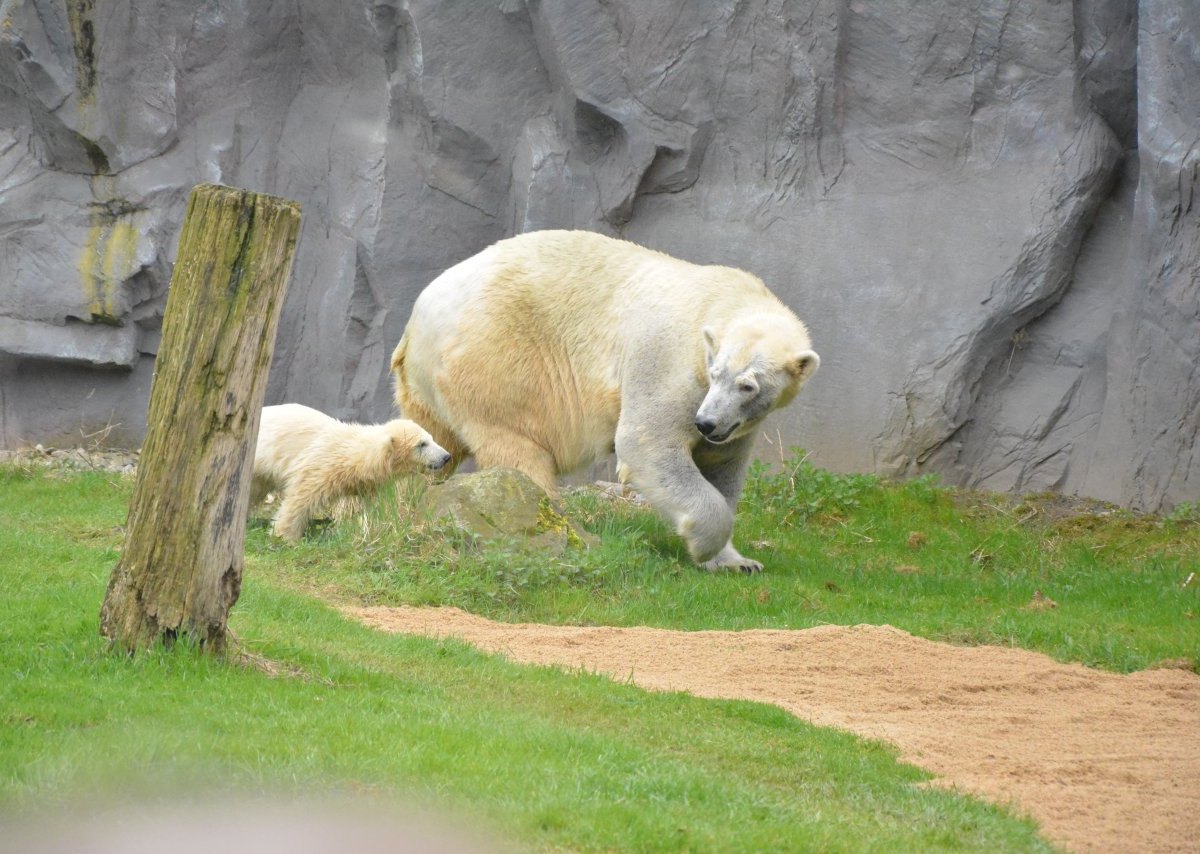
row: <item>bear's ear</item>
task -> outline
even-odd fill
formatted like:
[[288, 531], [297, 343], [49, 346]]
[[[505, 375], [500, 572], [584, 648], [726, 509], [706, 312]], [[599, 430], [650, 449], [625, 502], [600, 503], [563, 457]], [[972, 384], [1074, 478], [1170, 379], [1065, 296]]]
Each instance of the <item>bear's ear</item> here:
[[702, 330], [705, 342], [706, 354], [706, 365], [711, 368], [716, 355], [719, 348], [715, 330], [710, 326], [704, 326]]
[[811, 350], [805, 350], [789, 359], [785, 366], [786, 371], [795, 380], [799, 382], [807, 381], [815, 372], [820, 364], [820, 359], [817, 353]]

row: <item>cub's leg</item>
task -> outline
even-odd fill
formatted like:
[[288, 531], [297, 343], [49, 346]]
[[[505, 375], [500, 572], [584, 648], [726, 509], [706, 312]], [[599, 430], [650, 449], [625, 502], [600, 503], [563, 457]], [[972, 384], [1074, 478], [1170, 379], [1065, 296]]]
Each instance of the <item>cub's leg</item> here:
[[272, 478], [261, 476], [253, 476], [248, 506], [251, 511], [258, 507], [265, 499], [269, 493], [278, 491], [277, 485]]
[[308, 523], [317, 510], [338, 494], [338, 489], [329, 481], [329, 472], [316, 467], [304, 466], [297, 474], [288, 478], [280, 505], [274, 518], [273, 529], [276, 536], [294, 542], [301, 538]]

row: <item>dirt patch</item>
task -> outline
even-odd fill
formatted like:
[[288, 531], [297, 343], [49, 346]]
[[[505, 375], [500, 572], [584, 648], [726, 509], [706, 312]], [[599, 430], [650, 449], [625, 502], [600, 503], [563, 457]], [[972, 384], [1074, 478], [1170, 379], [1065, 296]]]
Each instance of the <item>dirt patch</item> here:
[[802, 631], [778, 630], [681, 632], [646, 628], [582, 627], [496, 623], [453, 608], [424, 609], [375, 607], [346, 609], [349, 614], [382, 631], [458, 638], [517, 662], [593, 670], [653, 690], [683, 690], [702, 697], [747, 699], [775, 704], [804, 719], [896, 744], [903, 759], [936, 774], [937, 782], [1007, 804], [1036, 818], [1050, 840], [1077, 851], [1196, 851], [1200, 833], [1200, 675], [1180, 669], [1158, 669], [1123, 675], [1057, 662], [1041, 654], [999, 647], [961, 647], [928, 641], [889, 626], [825, 626]]

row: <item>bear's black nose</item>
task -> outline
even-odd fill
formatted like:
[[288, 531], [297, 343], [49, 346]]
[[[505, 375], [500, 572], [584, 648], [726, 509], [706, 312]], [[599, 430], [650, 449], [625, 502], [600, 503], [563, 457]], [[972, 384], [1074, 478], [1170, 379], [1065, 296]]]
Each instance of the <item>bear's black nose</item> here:
[[451, 459], [451, 454], [445, 453], [431, 466], [434, 470], [438, 470], [444, 467]]
[[696, 427], [702, 435], [707, 436], [713, 432], [716, 427], [715, 422], [706, 418], [697, 417], [694, 422]]

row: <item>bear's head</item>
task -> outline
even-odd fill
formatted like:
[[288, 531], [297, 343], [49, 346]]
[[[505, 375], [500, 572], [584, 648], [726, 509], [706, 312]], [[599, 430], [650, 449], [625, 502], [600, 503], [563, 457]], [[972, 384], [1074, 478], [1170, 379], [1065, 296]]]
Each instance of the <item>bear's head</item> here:
[[433, 440], [432, 436], [415, 422], [405, 419], [390, 420], [386, 425], [390, 443], [391, 470], [397, 474], [410, 472], [422, 469], [438, 470], [444, 467], [451, 459], [451, 455]]
[[713, 327], [704, 327], [708, 390], [695, 415], [694, 423], [698, 431], [709, 443], [722, 444], [747, 435], [770, 412], [787, 404], [818, 368], [821, 359], [812, 348], [807, 330], [795, 316], [772, 312], [739, 318], [718, 331]]

